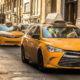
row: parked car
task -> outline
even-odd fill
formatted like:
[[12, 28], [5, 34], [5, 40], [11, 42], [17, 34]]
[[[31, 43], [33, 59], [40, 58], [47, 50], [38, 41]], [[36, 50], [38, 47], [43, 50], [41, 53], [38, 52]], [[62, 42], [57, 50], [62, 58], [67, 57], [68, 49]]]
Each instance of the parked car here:
[[28, 26], [28, 24], [23, 24], [21, 28], [22, 32], [25, 32], [27, 30]]
[[19, 45], [20, 47], [21, 43], [21, 39], [24, 34], [21, 32], [17, 31], [13, 31], [14, 27], [12, 26], [13, 27], [8, 27], [5, 25], [0, 25], [0, 45]]
[[26, 31], [28, 26], [30, 25], [27, 24], [19, 24], [18, 26], [20, 32], [21, 30], [24, 34], [25, 32]]
[[13, 31], [20, 31], [20, 30], [17, 24], [14, 24], [13, 27], [14, 27]]
[[33, 25], [31, 29], [23, 36], [21, 46], [22, 60], [25, 64], [26, 61], [27, 63], [30, 62], [35, 63], [39, 65], [39, 69], [43, 70], [45, 68], [59, 68], [76, 69], [80, 69], [80, 29], [77, 27], [73, 25], [66, 25], [66, 23], [65, 22], [59, 23], [56, 22], [56, 23], [52, 25], [53, 24], [39, 24]]
[[10, 27], [11, 25], [12, 27], [12, 23], [13, 22], [10, 21], [6, 22], [6, 26]]

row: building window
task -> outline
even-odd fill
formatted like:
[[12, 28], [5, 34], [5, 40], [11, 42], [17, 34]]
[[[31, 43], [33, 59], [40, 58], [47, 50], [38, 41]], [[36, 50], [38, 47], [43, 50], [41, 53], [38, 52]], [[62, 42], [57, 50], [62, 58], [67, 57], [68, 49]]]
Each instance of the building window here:
[[56, 2], [58, 0], [51, 0], [51, 10], [52, 14], [54, 12], [56, 12], [56, 5], [57, 7]]
[[15, 1], [13, 2], [14, 8], [16, 8], [17, 1]]
[[72, 22], [74, 25], [76, 23], [77, 13], [77, 0], [65, 0], [65, 20], [68, 21]]
[[29, 13], [30, 11], [30, 3], [28, 2], [24, 4], [24, 12]]
[[41, 0], [32, 0], [32, 15], [40, 15], [40, 12]]

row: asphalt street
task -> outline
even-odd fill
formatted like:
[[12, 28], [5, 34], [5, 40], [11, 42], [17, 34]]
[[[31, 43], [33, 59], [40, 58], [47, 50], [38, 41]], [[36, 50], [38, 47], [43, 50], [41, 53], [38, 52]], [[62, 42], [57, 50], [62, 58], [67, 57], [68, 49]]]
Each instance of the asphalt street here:
[[80, 80], [80, 70], [64, 70], [56, 69], [58, 70], [54, 69], [48, 69], [44, 72], [40, 72], [37, 67], [36, 65], [30, 64], [25, 64], [21, 62], [21, 52], [20, 47], [12, 46], [0, 46], [0, 80]]

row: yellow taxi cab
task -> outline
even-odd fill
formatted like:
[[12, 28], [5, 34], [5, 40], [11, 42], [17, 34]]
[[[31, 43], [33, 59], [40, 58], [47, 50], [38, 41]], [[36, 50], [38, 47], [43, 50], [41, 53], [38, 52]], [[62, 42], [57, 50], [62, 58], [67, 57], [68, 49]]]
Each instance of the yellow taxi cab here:
[[22, 24], [21, 29], [24, 34], [27, 29], [29, 25], [27, 24]]
[[64, 22], [61, 22], [57, 21], [53, 24], [39, 24], [33, 25], [33, 27], [23, 36], [21, 44], [22, 57], [22, 61], [25, 62], [32, 62], [36, 64], [38, 64], [40, 69], [49, 68], [59, 68], [76, 69], [80, 69], [80, 29], [77, 27], [73, 25], [69, 25]]
[[18, 26], [17, 24], [19, 31], [20, 31], [24, 33], [25, 33], [27, 29], [29, 26], [29, 24], [19, 24]]
[[17, 31], [13, 31], [13, 27], [8, 27], [5, 25], [0, 25], [0, 45], [16, 45], [20, 46], [21, 44], [21, 39], [24, 34], [21, 32]]

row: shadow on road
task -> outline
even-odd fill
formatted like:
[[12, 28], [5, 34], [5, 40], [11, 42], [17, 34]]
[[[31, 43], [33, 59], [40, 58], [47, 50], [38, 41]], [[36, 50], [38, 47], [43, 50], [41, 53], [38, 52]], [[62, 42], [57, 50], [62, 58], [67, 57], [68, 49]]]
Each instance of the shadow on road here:
[[80, 76], [80, 70], [68, 69], [48, 69], [47, 68], [46, 73], [51, 74], [51, 73], [58, 74], [65, 74], [63, 75], [67, 74], [74, 75], [78, 75], [79, 74]]
[[[45, 74], [57, 74], [57, 75], [80, 75], [80, 69], [77, 70], [76, 69], [45, 69], [44, 72], [41, 73], [45, 73]], [[13, 59], [17, 60], [18, 59], [19, 61], [21, 61], [21, 57], [19, 56], [21, 54], [20, 47], [19, 46], [2, 46], [0, 45], [0, 48], [5, 50], [7, 53], [6, 54], [11, 55], [11, 57], [13, 57]], [[28, 64], [26, 63], [26, 66], [28, 66], [38, 71], [39, 71], [38, 66], [34, 64]], [[15, 52], [12, 52], [12, 48], [14, 50], [16, 49], [16, 53]], [[11, 52], [16, 54], [11, 54]], [[9, 53], [10, 50], [10, 53]], [[17, 48], [17, 49], [16, 48]], [[17, 53], [18, 53], [18, 54]], [[22, 63], [22, 62], [21, 63]], [[27, 68], [27, 67], [26, 67]], [[40, 72], [41, 72], [41, 71]]]
[[[42, 73], [48, 74], [52, 74], [63, 75], [80, 75], [80, 69], [45, 69]], [[36, 69], [41, 72], [38, 68], [39, 67], [34, 64], [25, 64], [28, 65], [33, 68]]]
[[10, 48], [21, 47], [17, 45], [12, 46], [14, 45], [0, 45], [0, 48], [4, 47], [2, 48], [8, 48], [6, 47]]

